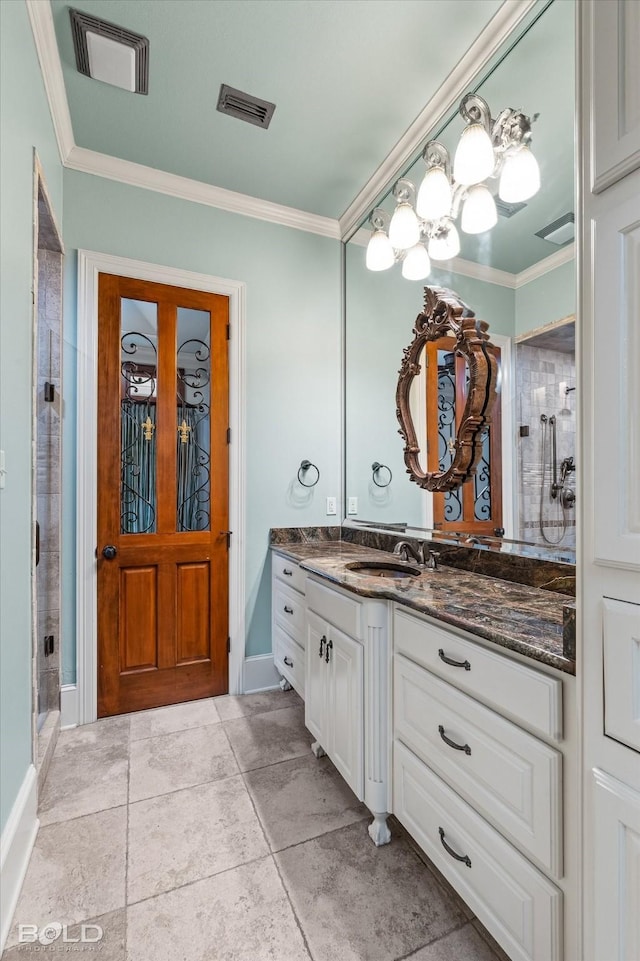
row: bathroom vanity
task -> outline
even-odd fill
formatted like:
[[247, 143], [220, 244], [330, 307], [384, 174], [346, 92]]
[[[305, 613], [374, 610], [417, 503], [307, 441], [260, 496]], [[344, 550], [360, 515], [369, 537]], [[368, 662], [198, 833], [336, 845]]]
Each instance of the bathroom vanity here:
[[386, 818], [393, 813], [514, 961], [563, 961], [563, 901], [568, 882], [565, 852], [563, 782], [572, 733], [564, 729], [565, 700], [572, 704], [574, 661], [567, 655], [565, 595], [447, 567], [398, 578], [353, 569], [364, 560], [381, 563], [398, 560], [388, 553], [340, 540], [273, 545], [273, 638], [275, 666], [305, 700], [305, 723], [316, 739], [312, 749], [316, 755], [327, 753], [347, 783], [374, 815], [368, 832], [378, 846], [391, 840]]

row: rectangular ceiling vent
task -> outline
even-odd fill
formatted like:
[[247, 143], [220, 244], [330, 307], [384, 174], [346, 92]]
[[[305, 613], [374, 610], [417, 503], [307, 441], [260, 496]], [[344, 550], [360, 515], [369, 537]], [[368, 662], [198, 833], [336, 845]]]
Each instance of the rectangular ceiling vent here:
[[275, 104], [261, 99], [222, 83], [220, 90], [217, 106], [217, 110], [223, 113], [266, 129], [269, 125], [275, 109]]
[[498, 215], [506, 219], [509, 219], [527, 206], [526, 202], [509, 203], [502, 200], [498, 197], [494, 197]]
[[135, 93], [148, 94], [149, 60], [149, 42], [147, 38], [131, 31], [78, 10], [70, 8], [70, 19], [77, 70], [84, 75]]
[[535, 233], [535, 235], [557, 246], [564, 246], [575, 239], [575, 220], [573, 212], [569, 212]]

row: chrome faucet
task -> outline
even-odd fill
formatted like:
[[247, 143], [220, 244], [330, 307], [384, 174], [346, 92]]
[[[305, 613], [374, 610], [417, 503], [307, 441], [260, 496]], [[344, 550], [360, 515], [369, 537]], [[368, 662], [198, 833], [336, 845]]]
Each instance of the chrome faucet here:
[[427, 552], [427, 556], [425, 556], [425, 546], [424, 541], [419, 540], [416, 545], [408, 541], [399, 541], [392, 552], [406, 562], [412, 559], [420, 565], [431, 570], [437, 570], [437, 559], [440, 553], [429, 550]]

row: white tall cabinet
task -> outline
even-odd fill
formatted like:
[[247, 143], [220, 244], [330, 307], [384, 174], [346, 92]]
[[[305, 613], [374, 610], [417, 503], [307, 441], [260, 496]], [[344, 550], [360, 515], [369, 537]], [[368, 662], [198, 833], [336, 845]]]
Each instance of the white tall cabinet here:
[[583, 954], [585, 961], [637, 961], [640, 956], [640, 56], [640, 3], [636, 0], [583, 0], [578, 5], [580, 84], [581, 210], [579, 388], [582, 394], [582, 453], [579, 636], [582, 641], [578, 664], [582, 687], [582, 714], [584, 775], [583, 848]]

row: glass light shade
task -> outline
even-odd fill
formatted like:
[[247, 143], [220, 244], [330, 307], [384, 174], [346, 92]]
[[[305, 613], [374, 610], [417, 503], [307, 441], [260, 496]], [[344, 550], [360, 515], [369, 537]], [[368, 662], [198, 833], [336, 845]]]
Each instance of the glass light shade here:
[[393, 248], [400, 249], [407, 249], [412, 247], [420, 241], [420, 224], [413, 208], [408, 202], [400, 202], [396, 207], [389, 226], [389, 239]]
[[536, 159], [527, 146], [523, 146], [513, 153], [507, 154], [499, 183], [499, 198], [508, 203], [516, 203], [524, 201], [533, 196], [540, 189], [540, 170]]
[[497, 211], [494, 199], [487, 187], [483, 185], [475, 185], [469, 190], [462, 209], [461, 224], [462, 230], [469, 234], [477, 234], [491, 229], [497, 222]]
[[435, 236], [430, 239], [428, 247], [429, 256], [434, 260], [448, 260], [457, 256], [460, 251], [460, 243], [458, 231], [455, 226], [451, 223], [447, 233], [440, 236]]
[[449, 215], [451, 210], [452, 196], [451, 184], [442, 167], [435, 166], [428, 169], [426, 173], [418, 193], [416, 205], [416, 210], [418, 217], [430, 221], [438, 220]]
[[431, 269], [430, 259], [426, 249], [423, 244], [419, 243], [409, 249], [402, 263], [402, 275], [405, 279], [414, 280], [421, 280], [427, 278]]
[[482, 124], [476, 123], [467, 126], [461, 136], [454, 158], [453, 176], [455, 181], [466, 186], [480, 183], [492, 174], [495, 166], [495, 158], [491, 140]]
[[366, 267], [372, 271], [383, 271], [393, 266], [395, 259], [393, 247], [386, 233], [383, 230], [379, 229], [373, 232], [368, 243], [366, 253]]

